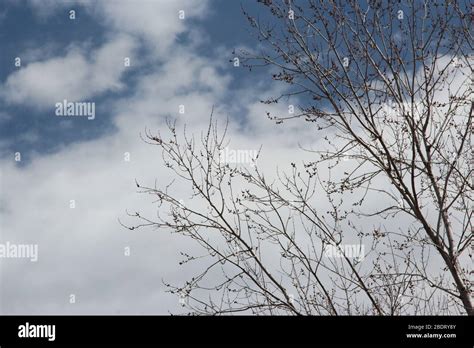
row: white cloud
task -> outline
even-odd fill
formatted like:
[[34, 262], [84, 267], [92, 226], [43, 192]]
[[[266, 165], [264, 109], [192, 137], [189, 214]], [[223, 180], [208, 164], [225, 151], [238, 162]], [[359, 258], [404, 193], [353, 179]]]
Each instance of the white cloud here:
[[[52, 108], [55, 103], [64, 99], [79, 101], [97, 96], [105, 92], [119, 90], [124, 87], [121, 79], [126, 70], [124, 66], [124, 57], [131, 57], [132, 67], [145, 63], [149, 59], [158, 57], [169, 64], [180, 64], [182, 61], [173, 62], [170, 56], [180, 49], [176, 42], [177, 35], [190, 30], [190, 21], [207, 15], [207, 1], [194, 2], [186, 0], [142, 1], [138, 7], [135, 1], [124, 0], [109, 2], [72, 1], [61, 3], [53, 1], [42, 1], [30, 0], [29, 2], [42, 18], [54, 15], [61, 11], [67, 16], [66, 9], [75, 9], [79, 17], [81, 8], [94, 17], [107, 28], [108, 40], [104, 45], [91, 51], [87, 44], [71, 44], [65, 55], [51, 58], [45, 48], [31, 47], [24, 52], [23, 61], [26, 66], [11, 74], [1, 88], [0, 97], [9, 103], [24, 104], [40, 108]], [[135, 51], [140, 47], [145, 47], [152, 55], [148, 57], [142, 55], [139, 60]], [[186, 76], [177, 76], [176, 81], [186, 81]], [[179, 11], [184, 11], [184, 19], [179, 19]], [[50, 43], [46, 43], [46, 47], [53, 47]], [[181, 69], [174, 70], [179, 74]], [[209, 75], [208, 79], [216, 78]], [[49, 59], [42, 60], [42, 56]]]
[[[190, 30], [190, 20], [204, 18], [209, 12], [209, 0], [198, 1], [188, 0], [143, 0], [138, 3], [134, 0], [125, 0], [103, 1], [98, 2], [83, 0], [73, 0], [61, 2], [53, 0], [29, 0], [30, 5], [34, 8], [36, 14], [43, 18], [61, 14], [68, 17], [68, 10], [75, 10], [77, 21], [83, 15], [80, 10], [84, 9], [89, 14], [93, 16], [111, 32], [132, 35], [138, 39], [146, 41], [148, 47], [156, 54], [166, 54], [175, 44], [176, 36]], [[180, 11], [184, 11], [184, 20], [179, 17]]]
[[90, 98], [105, 92], [118, 90], [122, 88], [121, 78], [126, 70], [123, 58], [132, 56], [135, 47], [131, 38], [126, 36], [118, 36], [98, 49], [89, 53], [85, 48], [74, 46], [62, 57], [55, 57], [47, 60], [32, 63], [11, 74], [7, 79], [0, 94], [8, 103], [25, 104], [40, 108], [54, 108], [54, 104], [65, 99], [73, 101], [79, 101]]
[[[172, 45], [175, 45], [175, 40], [178, 34], [182, 33], [189, 29], [190, 19], [201, 18], [206, 14], [208, 6], [208, 1], [195, 1], [183, 0], [179, 1], [173, 0], [147, 1], [140, 1], [139, 7], [135, 1], [120, 0], [112, 2], [108, 1], [100, 2], [96, 11], [104, 17], [105, 24], [109, 25], [112, 29], [136, 36], [143, 39], [159, 54], [167, 54]], [[179, 19], [179, 11], [184, 11], [184, 19]]]

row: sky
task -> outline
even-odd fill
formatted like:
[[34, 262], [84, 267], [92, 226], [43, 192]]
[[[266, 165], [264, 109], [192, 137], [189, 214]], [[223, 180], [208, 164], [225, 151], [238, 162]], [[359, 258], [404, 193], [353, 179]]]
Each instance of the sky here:
[[[257, 166], [271, 177], [279, 169], [289, 169], [291, 162], [304, 162], [309, 154], [300, 148], [317, 148], [323, 146], [322, 136], [305, 122], [289, 122], [281, 126], [268, 119], [267, 112], [287, 115], [290, 99], [278, 104], [263, 104], [261, 100], [282, 94], [286, 86], [272, 82], [268, 69], [249, 71], [233, 62], [235, 49], [255, 50], [259, 44], [248, 25], [241, 7], [257, 16], [264, 10], [256, 1], [201, 0], [124, 0], [106, 1], [2, 0], [0, 4], [0, 244], [37, 245], [38, 251], [36, 263], [27, 258], [0, 258], [0, 314], [156, 314], [179, 313], [183, 311], [178, 296], [166, 292], [164, 282], [180, 284], [199, 272], [199, 263], [180, 267], [180, 252], [202, 252], [192, 240], [165, 230], [147, 228], [130, 231], [119, 223], [134, 224], [126, 212], [140, 211], [144, 215], [154, 216], [157, 209], [152, 197], [138, 194], [136, 181], [152, 187], [157, 182], [162, 188], [173, 180], [172, 173], [164, 167], [159, 149], [144, 142], [142, 138], [147, 130], [166, 132], [166, 120], [174, 120], [189, 133], [198, 134], [206, 129], [211, 114], [221, 124], [229, 122], [228, 138], [232, 149], [261, 150]], [[79, 116], [64, 115], [61, 104], [87, 103], [90, 114]], [[178, 186], [173, 194], [187, 204], [192, 193], [187, 187]], [[367, 209], [379, 207], [383, 203], [381, 198], [367, 202]], [[376, 223], [367, 218], [360, 226], [371, 229]], [[326, 208], [328, 203], [318, 199], [314, 203], [316, 208]], [[355, 165], [349, 161], [340, 164], [341, 171]], [[408, 226], [410, 221], [398, 220], [399, 229]], [[345, 197], [348, 205], [352, 198]]]
[[[232, 51], [237, 48], [256, 47], [255, 39], [247, 29], [241, 6], [258, 14], [260, 6], [252, 1], [188, 1], [184, 0], [136, 1], [6, 1], [0, 3], [0, 238], [3, 244], [38, 245], [38, 259], [35, 263], [25, 258], [3, 258], [0, 262], [0, 314], [160, 314], [181, 312], [181, 306], [176, 296], [165, 292], [163, 282], [182, 282], [196, 270], [179, 268], [179, 251], [197, 248], [190, 240], [155, 229], [130, 231], [120, 226], [119, 219], [127, 221], [127, 211], [155, 212], [151, 199], [138, 195], [135, 182], [152, 183], [156, 180], [165, 184], [173, 179], [161, 164], [159, 152], [139, 137], [147, 129], [163, 129], [166, 119], [172, 118], [198, 132], [207, 126], [212, 108], [216, 119], [224, 121], [229, 118], [232, 144], [237, 149], [272, 149], [265, 160], [271, 168], [294, 157], [294, 151], [305, 138], [311, 143], [310, 130], [296, 124], [283, 129], [267, 119], [266, 111], [277, 106], [262, 105], [259, 100], [279, 91], [277, 86], [270, 85], [270, 75], [234, 67]], [[65, 101], [94, 103], [95, 117], [59, 117], [55, 104]], [[184, 105], [184, 114], [179, 113], [179, 105]], [[289, 131], [295, 136], [281, 137]], [[125, 66], [125, 58], [129, 58], [130, 66]], [[182, 196], [185, 202], [188, 194], [183, 191]], [[72, 9], [76, 18], [70, 19]]]

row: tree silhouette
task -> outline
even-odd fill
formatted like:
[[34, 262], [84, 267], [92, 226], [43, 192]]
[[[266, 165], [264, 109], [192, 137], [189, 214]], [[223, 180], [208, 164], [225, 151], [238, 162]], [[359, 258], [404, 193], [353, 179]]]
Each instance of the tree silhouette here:
[[[178, 136], [175, 124], [169, 123], [171, 139], [147, 133], [147, 140], [162, 149], [167, 166], [192, 187], [198, 206], [184, 205], [171, 193], [171, 188], [141, 187], [141, 191], [158, 197], [162, 214], [155, 220], [135, 214], [142, 221], [132, 228], [147, 226], [163, 227], [193, 238], [206, 250], [206, 265], [202, 272], [181, 286], [167, 284], [172, 292], [185, 293], [192, 313], [213, 314], [243, 312], [262, 314], [375, 314], [380, 315], [473, 313], [468, 264], [472, 235], [472, 152], [470, 146], [472, 127], [472, 36], [469, 30], [471, 10], [467, 1], [309, 1], [299, 3], [288, 1], [263, 2], [265, 14], [257, 17], [243, 11], [260, 42], [258, 49], [238, 52], [243, 65], [251, 69], [271, 68], [273, 79], [288, 84], [288, 92], [265, 101], [269, 104], [295, 101], [297, 112], [281, 115], [267, 115], [283, 127], [290, 121], [304, 120], [324, 137], [328, 145], [323, 149], [309, 149], [308, 161], [302, 168], [292, 162], [290, 173], [277, 173], [277, 180], [268, 180], [258, 167], [246, 168], [225, 163], [218, 154], [225, 148], [226, 127], [219, 135], [217, 122], [211, 121], [208, 129], [197, 142], [194, 137]], [[351, 257], [344, 247], [348, 245], [365, 245], [364, 259]], [[318, 211], [314, 206], [325, 198], [330, 211]], [[205, 262], [203, 258], [187, 255], [185, 261]]]

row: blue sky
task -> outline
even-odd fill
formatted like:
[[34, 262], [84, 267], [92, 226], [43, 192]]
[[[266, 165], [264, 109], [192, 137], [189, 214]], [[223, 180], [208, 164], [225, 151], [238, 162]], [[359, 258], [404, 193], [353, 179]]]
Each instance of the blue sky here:
[[[47, 2], [43, 5], [25, 1], [20, 2], [4, 1], [0, 5], [0, 82], [5, 83], [9, 76], [32, 63], [44, 61], [57, 56], [64, 56], [70, 46], [86, 44], [88, 50], [92, 51], [100, 48], [110, 35], [110, 30], [89, 8], [94, 2], [89, 0], [86, 7], [76, 2], [61, 2], [69, 5], [59, 6], [53, 2]], [[125, 87], [119, 90], [106, 90], [93, 96], [99, 116], [92, 123], [84, 119], [71, 121], [58, 119], [52, 116], [53, 105], [47, 108], [38, 108], [27, 103], [2, 101], [0, 110], [4, 116], [0, 120], [1, 156], [12, 156], [13, 152], [21, 151], [23, 159], [19, 166], [28, 162], [32, 153], [52, 153], [72, 142], [78, 142], [93, 139], [115, 130], [111, 120], [114, 115], [108, 104], [116, 99], [131, 96], [141, 76], [156, 68], [165, 56], [173, 55], [173, 48], [159, 54], [148, 53], [146, 45], [137, 48], [143, 51], [142, 59], [149, 61], [146, 65], [136, 66], [126, 71], [120, 79]], [[235, 1], [213, 0], [207, 8], [205, 16], [186, 19], [186, 26], [193, 26], [193, 31], [187, 31], [177, 34], [176, 43], [185, 45], [197, 39], [189, 34], [199, 31], [198, 37], [201, 41], [194, 49], [194, 53], [220, 65], [219, 70], [223, 70], [232, 77], [232, 85], [227, 92], [230, 98], [234, 91], [250, 83], [251, 78], [259, 80], [269, 75], [250, 73], [244, 69], [232, 69], [232, 64], [228, 60], [233, 58], [232, 51], [235, 47], [254, 46], [256, 40], [250, 34], [241, 10], [241, 6], [257, 14], [262, 7], [252, 1]], [[70, 20], [68, 12], [71, 8], [76, 11], [76, 20]], [[22, 67], [18, 68], [13, 64], [16, 57], [22, 58]], [[215, 56], [218, 48], [219, 55]]]

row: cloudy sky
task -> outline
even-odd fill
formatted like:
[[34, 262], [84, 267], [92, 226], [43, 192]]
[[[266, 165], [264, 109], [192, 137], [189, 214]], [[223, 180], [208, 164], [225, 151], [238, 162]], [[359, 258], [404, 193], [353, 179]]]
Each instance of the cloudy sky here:
[[[154, 314], [181, 313], [183, 309], [177, 296], [167, 293], [163, 282], [181, 284], [198, 272], [199, 264], [180, 267], [180, 252], [201, 252], [193, 241], [165, 230], [148, 229], [128, 230], [119, 223], [135, 224], [126, 213], [138, 211], [152, 217], [157, 209], [152, 197], [138, 194], [136, 180], [145, 186], [165, 186], [173, 180], [172, 173], [164, 167], [159, 149], [144, 142], [141, 136], [147, 131], [166, 133], [166, 120], [175, 120], [181, 129], [185, 124], [188, 133], [200, 134], [208, 125], [210, 114], [220, 123], [229, 122], [228, 138], [230, 149], [255, 151], [262, 150], [257, 163], [261, 171], [271, 176], [278, 170], [290, 169], [290, 162], [302, 163], [312, 157], [300, 148], [321, 148], [327, 145], [321, 134], [304, 122], [285, 122], [283, 127], [268, 119], [267, 114], [288, 114], [288, 105], [297, 103], [291, 100], [269, 105], [260, 102], [268, 97], [282, 95], [284, 86], [273, 81], [267, 69], [249, 71], [233, 64], [234, 51], [240, 49], [255, 50], [259, 44], [249, 27], [241, 7], [257, 16], [264, 15], [261, 5], [252, 0], [233, 1], [221, 0], [126, 0], [104, 1], [82, 0], [2, 0], [0, 4], [0, 314]], [[1, 257], [2, 247], [6, 245], [38, 245], [38, 260], [34, 263], [26, 257]], [[93, 113], [81, 116], [61, 115], [60, 106], [66, 102], [88, 105]], [[188, 203], [192, 193], [187, 186], [175, 186], [173, 195]], [[381, 208], [384, 198], [367, 199], [366, 208]], [[396, 228], [406, 228], [412, 221], [398, 218]], [[373, 228], [376, 224], [368, 218], [359, 224], [363, 228]], [[356, 164], [349, 161], [339, 164], [339, 173]], [[314, 206], [323, 209], [327, 203], [317, 197]], [[346, 204], [350, 205], [350, 197], [344, 197]]]
[[[232, 51], [237, 48], [253, 47], [257, 44], [247, 28], [240, 1], [188, 1], [184, 0], [136, 1], [19, 1], [7, 0], [0, 3], [0, 243], [38, 245], [38, 262], [23, 258], [0, 258], [0, 314], [175, 313], [181, 310], [178, 298], [166, 292], [162, 282], [183, 282], [194, 270], [179, 268], [180, 251], [196, 248], [189, 240], [166, 232], [149, 229], [130, 231], [119, 225], [119, 219], [127, 221], [127, 211], [153, 212], [154, 207], [150, 198], [137, 194], [135, 179], [144, 184], [169, 183], [171, 175], [162, 167], [160, 151], [141, 140], [140, 135], [147, 129], [162, 130], [168, 117], [198, 132], [206, 127], [213, 106], [217, 120], [229, 119], [231, 145], [237, 149], [259, 149], [262, 144], [262, 165], [272, 168], [293, 158], [299, 143], [312, 142], [311, 131], [295, 123], [283, 129], [267, 119], [266, 112], [275, 107], [262, 104], [260, 100], [277, 92], [268, 75], [234, 66]], [[95, 103], [94, 120], [83, 117], [58, 117], [55, 104], [62, 101]], [[242, 6], [256, 13], [262, 9], [252, 1], [243, 1]], [[183, 202], [188, 198], [183, 190]]]

